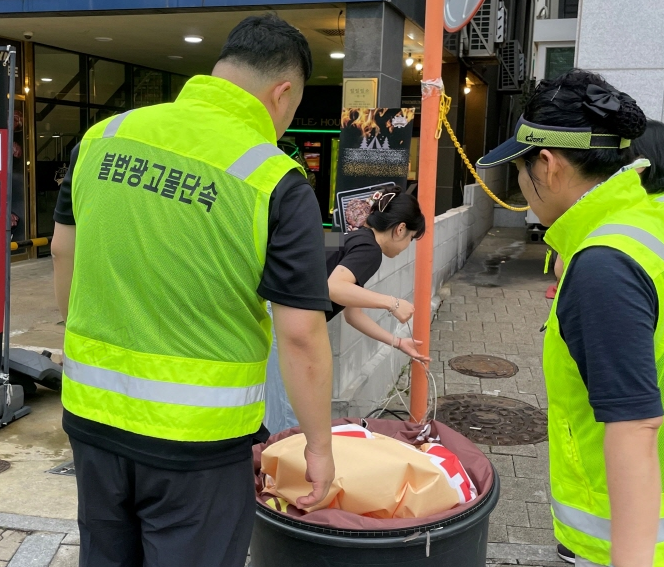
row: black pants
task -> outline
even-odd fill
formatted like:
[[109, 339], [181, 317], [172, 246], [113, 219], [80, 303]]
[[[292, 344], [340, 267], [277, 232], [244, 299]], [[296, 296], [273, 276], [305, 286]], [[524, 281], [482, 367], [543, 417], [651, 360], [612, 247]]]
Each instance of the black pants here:
[[81, 547], [79, 567], [244, 567], [254, 521], [255, 505], [252, 464], [250, 459], [215, 469], [182, 472], [153, 468], [71, 439], [74, 454], [79, 504], [78, 510]]

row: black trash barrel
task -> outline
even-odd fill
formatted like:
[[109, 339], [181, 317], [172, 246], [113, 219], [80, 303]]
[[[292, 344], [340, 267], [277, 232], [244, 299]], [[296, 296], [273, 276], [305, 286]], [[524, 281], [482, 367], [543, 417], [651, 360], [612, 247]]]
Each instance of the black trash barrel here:
[[306, 523], [278, 513], [259, 503], [251, 544], [251, 567], [371, 567], [395, 565], [403, 567], [485, 567], [488, 539], [489, 517], [499, 500], [500, 484], [498, 475], [494, 467], [493, 482], [490, 491], [477, 505], [466, 510], [461, 514], [433, 524], [401, 530], [379, 531], [337, 530]]

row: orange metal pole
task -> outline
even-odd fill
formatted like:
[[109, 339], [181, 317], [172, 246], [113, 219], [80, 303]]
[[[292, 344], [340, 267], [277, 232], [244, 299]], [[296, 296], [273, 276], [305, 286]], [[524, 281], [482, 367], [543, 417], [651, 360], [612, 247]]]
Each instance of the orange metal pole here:
[[[419, 352], [429, 353], [430, 342], [431, 300], [433, 265], [435, 200], [438, 148], [438, 141], [435, 137], [438, 121], [440, 96], [431, 96], [422, 100], [422, 115], [421, 126], [418, 189], [418, 198], [421, 209], [426, 219], [426, 234], [417, 243], [416, 253], [414, 303], [415, 308], [414, 323], [414, 337], [424, 342]], [[423, 78], [429, 82], [442, 76], [444, 0], [426, 0], [426, 9]], [[428, 381], [423, 367], [418, 363], [413, 363], [412, 368], [411, 401], [411, 414], [416, 421], [421, 421], [426, 416], [428, 401]]]

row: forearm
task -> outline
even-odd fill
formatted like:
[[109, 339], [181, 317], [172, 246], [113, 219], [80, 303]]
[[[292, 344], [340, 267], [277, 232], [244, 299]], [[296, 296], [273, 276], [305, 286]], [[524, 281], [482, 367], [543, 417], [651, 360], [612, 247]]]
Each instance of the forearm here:
[[610, 423], [606, 425], [605, 444], [604, 448], [606, 461], [609, 494], [611, 505], [611, 526], [612, 564], [616, 567], [651, 567], [653, 563], [654, 551], [657, 538], [662, 485], [657, 445], [657, 431], [661, 424], [661, 419], [628, 422]]
[[390, 310], [394, 308], [395, 304], [395, 298], [365, 289], [353, 283], [345, 281], [329, 281], [329, 287], [330, 299], [335, 303], [347, 307], [383, 309]]
[[345, 320], [356, 329], [365, 335], [373, 339], [394, 347], [394, 335], [384, 329], [359, 308], [346, 308], [344, 311]]
[[316, 317], [304, 328], [288, 329], [288, 321], [280, 321], [279, 312], [285, 308], [273, 305], [275, 312], [275, 324], [277, 332], [280, 368], [287, 393], [301, 428], [307, 439], [307, 444], [313, 452], [323, 452], [330, 449], [331, 442], [332, 356], [324, 313], [316, 313]]
[[53, 258], [54, 274], [54, 284], [56, 300], [59, 310], [65, 322], [68, 314], [68, 309], [74, 266], [75, 232], [75, 226], [60, 225], [56, 223], [51, 248], [51, 253]]
[[58, 307], [62, 317], [66, 321], [68, 313], [68, 309], [73, 269], [73, 258], [53, 257], [54, 274], [55, 294]]

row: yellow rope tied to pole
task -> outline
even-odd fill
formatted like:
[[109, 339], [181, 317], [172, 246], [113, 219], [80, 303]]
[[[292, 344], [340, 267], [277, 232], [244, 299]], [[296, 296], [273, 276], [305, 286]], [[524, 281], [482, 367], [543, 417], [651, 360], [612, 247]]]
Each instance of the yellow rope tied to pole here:
[[447, 119], [447, 115], [451, 107], [452, 98], [441, 92], [438, 125], [435, 136], [436, 139], [441, 139], [443, 124], [462, 159], [470, 171], [477, 182], [491, 199], [506, 209], [517, 212], [523, 212], [529, 210], [530, 206], [522, 207], [514, 207], [505, 203], [490, 190], [479, 176], [467, 157], [459, 142], [452, 128]]

